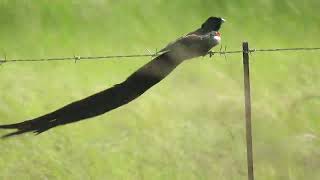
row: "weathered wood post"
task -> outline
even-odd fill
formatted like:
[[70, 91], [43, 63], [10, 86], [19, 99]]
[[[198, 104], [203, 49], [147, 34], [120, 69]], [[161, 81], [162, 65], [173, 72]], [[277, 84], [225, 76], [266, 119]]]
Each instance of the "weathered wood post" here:
[[252, 140], [252, 136], [251, 117], [251, 94], [250, 85], [249, 56], [250, 51], [249, 50], [248, 42], [243, 42], [242, 46], [243, 48], [243, 59], [244, 79], [244, 88], [245, 108], [246, 135], [247, 155], [247, 164], [248, 176], [248, 180], [254, 180], [253, 160], [253, 155]]

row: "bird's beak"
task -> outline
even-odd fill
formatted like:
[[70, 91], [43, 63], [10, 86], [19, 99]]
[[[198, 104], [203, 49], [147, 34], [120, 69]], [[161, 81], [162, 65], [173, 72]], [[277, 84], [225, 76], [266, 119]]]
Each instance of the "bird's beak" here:
[[222, 18], [221, 19], [222, 23], [226, 22], [226, 20]]

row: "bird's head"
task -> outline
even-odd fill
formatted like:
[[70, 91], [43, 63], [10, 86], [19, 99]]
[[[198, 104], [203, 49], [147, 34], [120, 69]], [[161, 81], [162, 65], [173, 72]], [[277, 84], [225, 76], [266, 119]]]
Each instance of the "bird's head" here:
[[224, 19], [220, 17], [210, 17], [202, 24], [201, 29], [203, 29], [205, 31], [218, 31], [220, 29], [221, 25], [221, 24], [225, 22], [225, 19]]

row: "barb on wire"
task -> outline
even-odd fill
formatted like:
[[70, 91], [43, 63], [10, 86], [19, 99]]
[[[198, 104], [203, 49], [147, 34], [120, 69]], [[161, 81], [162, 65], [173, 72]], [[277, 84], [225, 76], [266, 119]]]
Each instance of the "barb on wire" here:
[[[28, 62], [36, 62], [57, 61], [68, 61], [72, 60], [76, 63], [77, 61], [84, 60], [102, 60], [116, 58], [124, 58], [145, 57], [154, 57], [159, 55], [159, 52], [156, 51], [155, 53], [142, 54], [124, 55], [119, 55], [99, 56], [82, 56], [64, 57], [50, 58], [20, 59], [7, 59], [7, 58], [6, 54], [3, 59], [0, 59], [0, 65], [6, 63]], [[300, 48], [281, 48], [261, 49], [250, 49], [248, 53], [250, 54], [256, 52], [264, 52], [285, 51], [309, 51], [320, 50], [320, 47], [311, 48], [307, 48], [304, 47]], [[224, 47], [224, 51], [222, 46], [221, 46], [219, 51], [210, 51], [206, 54], [210, 56], [208, 57], [213, 57], [215, 54], [224, 55], [225, 59], [226, 59], [227, 54], [232, 54], [243, 53], [243, 51], [241, 50], [235, 50], [227, 51], [227, 46]]]
[[81, 56], [75, 56], [74, 54], [74, 63], [75, 63], [79, 60], [81, 60]]
[[7, 62], [7, 57], [5, 53], [4, 58], [2, 61], [0, 58], [0, 66], [3, 66], [1, 65]]
[[152, 58], [158, 55], [158, 53], [159, 53], [157, 49], [156, 48], [155, 53], [153, 53], [148, 49], [145, 50], [151, 55], [151, 59]]

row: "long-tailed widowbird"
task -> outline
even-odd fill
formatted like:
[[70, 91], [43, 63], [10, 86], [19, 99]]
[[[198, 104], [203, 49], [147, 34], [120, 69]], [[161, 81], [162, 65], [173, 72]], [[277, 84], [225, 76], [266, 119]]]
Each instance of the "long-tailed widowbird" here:
[[193, 58], [206, 55], [209, 51], [221, 41], [221, 38], [219, 30], [222, 24], [225, 20], [219, 17], [209, 17], [201, 26], [200, 28], [184, 36], [169, 44], [159, 52], [159, 55], [136, 71], [120, 84], [117, 84], [110, 88], [80, 100], [71, 103], [57, 110], [36, 118], [18, 123], [5, 125], [0, 125], [0, 128], [5, 129], [16, 129], [16, 131], [5, 135], [2, 137], [8, 137], [28, 132], [33, 132], [37, 134], [41, 133], [57, 126], [75, 122], [85, 119], [94, 117], [103, 114], [128, 103], [140, 96], [150, 88], [162, 80], [180, 64], [184, 61]]

